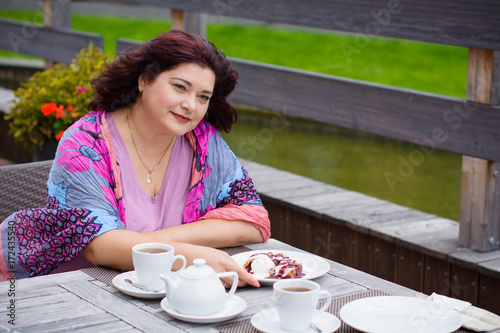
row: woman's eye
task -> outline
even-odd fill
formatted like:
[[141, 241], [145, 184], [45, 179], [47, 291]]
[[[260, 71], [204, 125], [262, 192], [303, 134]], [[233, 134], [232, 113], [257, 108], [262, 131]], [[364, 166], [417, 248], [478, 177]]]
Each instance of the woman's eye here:
[[210, 99], [210, 97], [203, 95], [199, 97], [205, 102], [209, 101]]
[[183, 85], [179, 84], [178, 84], [173, 85], [177, 88], [181, 90], [185, 90], [185, 87]]

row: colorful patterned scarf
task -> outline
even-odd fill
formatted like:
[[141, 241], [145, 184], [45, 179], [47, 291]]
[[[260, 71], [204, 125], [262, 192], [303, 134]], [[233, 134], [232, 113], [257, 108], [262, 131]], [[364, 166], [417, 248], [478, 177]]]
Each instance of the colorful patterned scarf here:
[[[47, 207], [23, 209], [10, 215], [0, 226], [0, 238], [3, 254], [0, 258], [0, 281], [15, 278], [24, 278], [49, 273], [61, 264], [76, 258], [92, 239], [110, 230], [126, 229], [126, 216], [122, 198], [121, 184], [104, 111], [97, 111], [89, 114], [71, 126], [64, 134], [59, 144], [47, 184]], [[270, 225], [268, 216], [249, 176], [217, 131], [203, 119], [194, 130], [186, 134], [195, 153], [193, 162], [191, 185], [181, 223], [189, 223], [208, 218], [217, 218], [249, 221], [260, 231], [265, 241], [270, 237]]]

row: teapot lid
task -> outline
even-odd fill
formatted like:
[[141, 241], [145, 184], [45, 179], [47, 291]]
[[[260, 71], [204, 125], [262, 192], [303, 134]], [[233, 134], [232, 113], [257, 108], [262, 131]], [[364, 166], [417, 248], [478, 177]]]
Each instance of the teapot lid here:
[[205, 265], [206, 261], [206, 260], [202, 258], [198, 258], [193, 260], [193, 265], [190, 266], [184, 269], [183, 274], [183, 275], [191, 277], [207, 277], [211, 276], [215, 274], [215, 270], [211, 267], [207, 265]]

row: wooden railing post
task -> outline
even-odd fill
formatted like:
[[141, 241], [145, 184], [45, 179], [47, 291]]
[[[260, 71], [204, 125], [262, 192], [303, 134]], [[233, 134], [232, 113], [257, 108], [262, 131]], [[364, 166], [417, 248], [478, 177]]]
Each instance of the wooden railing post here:
[[175, 29], [182, 30], [197, 34], [203, 37], [206, 37], [206, 14], [191, 12], [187, 12], [179, 10], [172, 9], [171, 14], [171, 29]]
[[171, 12], [171, 29], [174, 30], [184, 30], [184, 11], [180, 10], [172, 9]]
[[207, 15], [202, 13], [190, 12], [185, 12], [185, 17], [184, 21], [185, 25], [185, 31], [187, 31], [198, 35], [204, 37], [206, 37], [206, 29]]
[[[44, 25], [46, 27], [52, 27], [52, 11], [53, 7], [52, 4], [52, 0], [43, 0], [43, 5]], [[54, 63], [54, 62], [49, 60], [45, 60], [45, 66], [44, 64], [45, 69], [49, 69], [53, 67]]]
[[[463, 155], [460, 215], [459, 244], [481, 252], [500, 249], [500, 162], [490, 161]], [[468, 61], [467, 100], [487, 104], [498, 104], [500, 91], [499, 58], [500, 53], [488, 50], [470, 48]]]
[[[56, 27], [71, 28], [71, 19], [70, 4], [70, 0], [59, 1], [57, 0], [43, 0], [42, 7], [43, 5], [44, 25], [46, 27]], [[45, 68], [48, 69], [53, 67], [54, 63], [55, 62], [51, 61], [45, 60]]]

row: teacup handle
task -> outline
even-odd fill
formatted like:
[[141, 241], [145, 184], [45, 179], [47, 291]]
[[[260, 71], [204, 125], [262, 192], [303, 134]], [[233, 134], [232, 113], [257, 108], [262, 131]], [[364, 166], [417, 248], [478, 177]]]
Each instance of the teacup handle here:
[[233, 277], [233, 282], [230, 290], [227, 295], [229, 299], [235, 292], [238, 284], [238, 275], [236, 272], [232, 271], [233, 272], [228, 272], [218, 273], [217, 275], [219, 278], [224, 277]]
[[325, 290], [321, 290], [319, 294], [319, 300], [320, 300], [326, 297], [326, 301], [325, 302], [321, 308], [316, 310], [316, 313], [323, 312], [326, 310], [331, 303], [331, 294], [327, 291]]
[[185, 268], [186, 266], [186, 260], [184, 256], [179, 254], [180, 255], [175, 255], [173, 258], [172, 266], [174, 264], [177, 259], [181, 259], [183, 261], [183, 265], [182, 266], [178, 271], [179, 271]]

